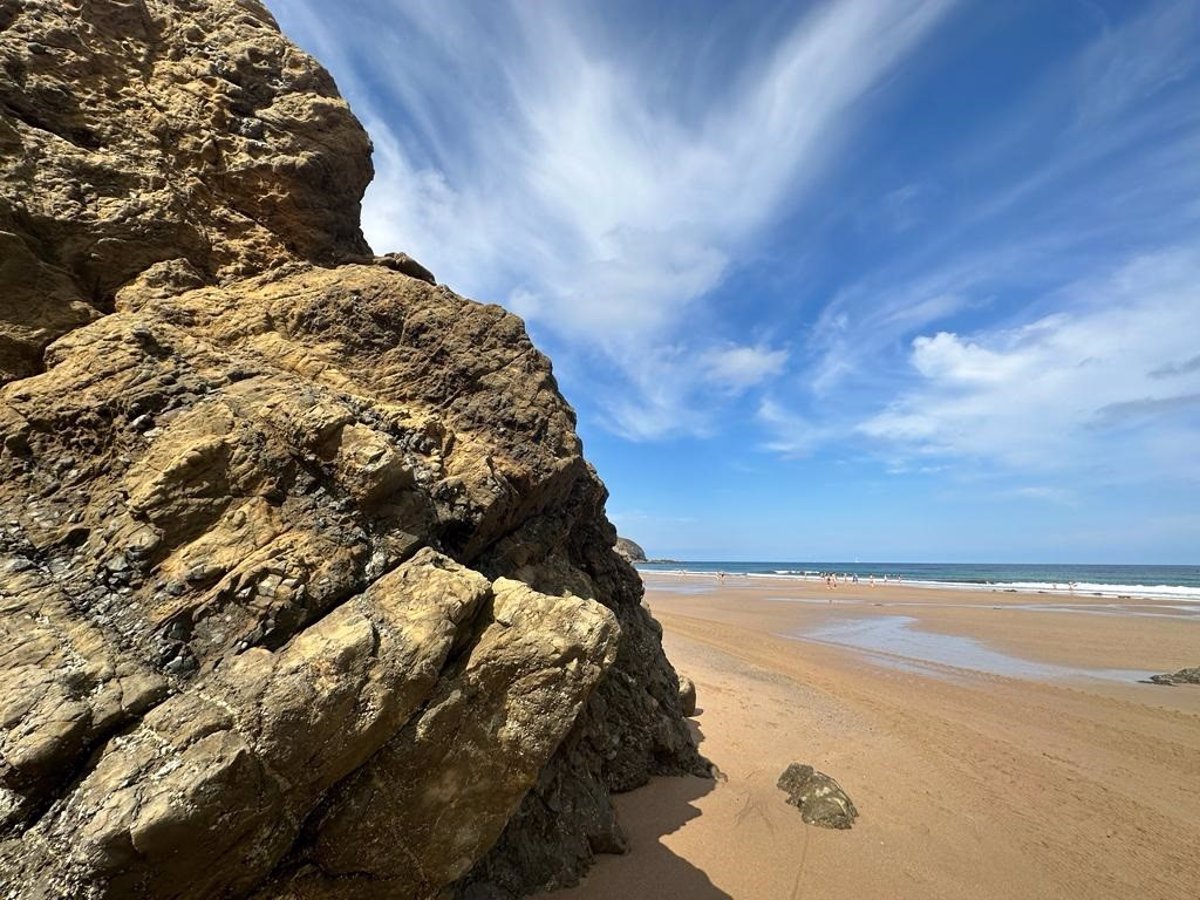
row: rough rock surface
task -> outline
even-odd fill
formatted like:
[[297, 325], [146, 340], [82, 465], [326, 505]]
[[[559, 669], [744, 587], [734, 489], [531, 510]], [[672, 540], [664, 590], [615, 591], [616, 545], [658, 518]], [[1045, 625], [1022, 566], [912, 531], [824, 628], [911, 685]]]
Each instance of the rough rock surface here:
[[640, 546], [628, 538], [622, 537], [618, 537], [614, 547], [615, 551], [629, 562], [645, 562], [647, 559], [645, 552]]
[[1154, 675], [1150, 676], [1148, 680], [1153, 683], [1163, 685], [1192, 684], [1200, 684], [1200, 667], [1192, 667], [1178, 670], [1177, 672]]
[[788, 794], [787, 802], [799, 809], [804, 822], [822, 827], [838, 829], [850, 829], [858, 813], [853, 803], [836, 781], [829, 776], [814, 770], [813, 766], [791, 763], [780, 776], [776, 785]]
[[175, 261], [153, 277], [175, 285], [253, 274], [295, 258], [326, 264], [369, 252], [358, 225], [360, 197], [372, 174], [368, 139], [322, 67], [288, 43], [258, 3], [148, 0], [0, 0], [0, 284], [0, 380], [37, 372], [43, 347], [56, 337], [111, 310], [116, 289], [155, 264]]
[[372, 258], [358, 228], [358, 204], [371, 172], [368, 140], [321, 66], [289, 44], [256, 0], [0, 0], [0, 381], [0, 568], [0, 897], [153, 897], [514, 896], [575, 881], [596, 853], [624, 849], [609, 797], [658, 773], [705, 772], [682, 718], [677, 684], [634, 572], [612, 549], [617, 536], [604, 515], [605, 489], [582, 456], [571, 410], [516, 316], [456, 296], [403, 253]]

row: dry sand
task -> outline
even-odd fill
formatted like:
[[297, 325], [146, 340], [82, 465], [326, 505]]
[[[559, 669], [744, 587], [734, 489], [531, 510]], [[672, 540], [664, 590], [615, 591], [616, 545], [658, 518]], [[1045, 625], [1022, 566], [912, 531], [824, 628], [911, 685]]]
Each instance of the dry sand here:
[[[702, 751], [720, 768], [722, 779], [664, 778], [618, 799], [618, 809], [633, 849], [624, 857], [602, 857], [582, 886], [553, 895], [566, 898], [739, 898], [1095, 898], [1195, 900], [1200, 897], [1200, 686], [1165, 687], [1136, 683], [1137, 672], [1163, 672], [1200, 664], [1200, 604], [1000, 593], [860, 584], [829, 590], [822, 584], [728, 576], [720, 587], [715, 578], [647, 574], [647, 601], [665, 628], [664, 642], [675, 667], [697, 683], [700, 710], [694, 720]], [[841, 832], [807, 826], [774, 783], [790, 761], [806, 762], [837, 779], [855, 801], [861, 815], [853, 830]], [[868, 652], [845, 645], [863, 639], [885, 641], [898, 653]]]

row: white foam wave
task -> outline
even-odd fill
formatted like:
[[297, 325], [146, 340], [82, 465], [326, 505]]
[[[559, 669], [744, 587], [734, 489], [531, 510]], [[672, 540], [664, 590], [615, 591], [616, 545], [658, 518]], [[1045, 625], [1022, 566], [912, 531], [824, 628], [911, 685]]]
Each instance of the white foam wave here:
[[1130, 585], [1080, 582], [1073, 585], [1069, 583], [1023, 582], [1011, 582], [988, 585], [995, 589], [1014, 589], [1021, 592], [1043, 592], [1066, 595], [1099, 595], [1107, 597], [1130, 597], [1155, 598], [1200, 601], [1200, 587], [1165, 585]]

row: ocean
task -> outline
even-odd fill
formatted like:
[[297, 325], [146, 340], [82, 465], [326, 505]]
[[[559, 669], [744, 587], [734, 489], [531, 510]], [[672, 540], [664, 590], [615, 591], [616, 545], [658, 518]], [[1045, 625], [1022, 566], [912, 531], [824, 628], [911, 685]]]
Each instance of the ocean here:
[[858, 577], [862, 580], [874, 579], [925, 585], [1054, 593], [1069, 593], [1119, 597], [1127, 595], [1200, 602], [1200, 566], [1146, 565], [905, 563], [681, 561], [637, 563], [638, 570], [645, 572], [724, 573], [757, 577], [815, 578], [819, 573], [831, 572]]

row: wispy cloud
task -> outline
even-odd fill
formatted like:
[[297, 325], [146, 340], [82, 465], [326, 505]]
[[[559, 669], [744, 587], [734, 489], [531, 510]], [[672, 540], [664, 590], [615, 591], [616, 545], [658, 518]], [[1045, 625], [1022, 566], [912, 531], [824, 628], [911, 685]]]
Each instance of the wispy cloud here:
[[600, 407], [609, 426], [634, 438], [705, 430], [727, 396], [766, 383], [784, 371], [785, 354], [777, 348], [692, 327], [695, 322], [722, 318], [707, 300], [764, 228], [796, 207], [865, 123], [885, 81], [945, 15], [951, 0], [835, 0], [789, 20], [767, 15], [746, 29], [732, 6], [702, 24], [707, 34], [740, 35], [740, 54], [721, 56], [722, 42], [702, 39], [693, 23], [673, 22], [646, 40], [638, 25], [573, 4], [480, 3], [448, 16], [442, 4], [365, 2], [332, 18], [316, 0], [295, 0], [277, 9], [287, 29], [328, 61], [375, 140], [377, 177], [365, 198], [364, 229], [376, 250], [404, 248], [455, 288], [514, 307], [545, 339], [604, 361], [587, 371], [615, 400]]
[[[1140, 258], [1103, 278], [1083, 280], [1060, 293], [1063, 311], [1016, 328], [984, 330], [967, 336], [943, 332], [913, 340], [911, 362], [921, 381], [860, 425], [861, 433], [917, 456], [941, 456], [998, 462], [1018, 470], [1053, 471], [1065, 470], [1198, 478], [1191, 449], [1200, 435], [1200, 368], [1166, 383], [1151, 374], [1169, 359], [1187, 358], [1200, 331], [1200, 251], [1188, 248]], [[1153, 430], [1139, 430], [1149, 417], [1155, 419]]]
[[866, 267], [860, 277], [834, 292], [811, 331], [807, 380], [817, 395], [835, 394], [857, 379], [879, 375], [881, 356], [893, 361], [891, 350], [932, 326], [968, 311], [1000, 307], [1054, 309], [1058, 288], [1120, 260], [1182, 244], [1181, 236], [1200, 233], [1200, 109], [1193, 90], [1177, 90], [1180, 79], [1200, 68], [1200, 6], [1186, 1], [1150, 3], [1118, 27], [1105, 27], [1094, 40], [1034, 81], [1019, 101], [984, 118], [958, 142], [947, 145], [928, 172], [906, 174], [897, 187], [867, 200], [854, 216], [895, 227], [898, 208], [904, 229], [918, 221], [902, 213], [919, 196], [937, 203], [935, 211], [921, 211], [922, 219], [936, 219], [936, 227], [923, 228], [906, 251]]
[[1024, 485], [1012, 489], [1009, 494], [1020, 499], [1033, 500], [1058, 505], [1075, 505], [1076, 497], [1068, 490], [1060, 487], [1049, 485]]
[[[820, 434], [858, 452], [863, 438], [891, 471], [910, 473], [931, 465], [1020, 473], [1071, 472], [1083, 480], [1198, 478], [1188, 450], [1200, 437], [1195, 394], [1200, 388], [1200, 364], [1195, 339], [1200, 327], [1200, 111], [1193, 88], [1180, 85], [1200, 69], [1200, 7], [1188, 2], [1149, 3], [1049, 71], [1019, 102], [984, 120], [983, 126], [936, 160], [936, 170], [900, 173], [895, 189], [881, 192], [852, 214], [857, 222], [874, 213], [883, 228], [916, 232], [913, 242], [834, 291], [809, 330], [800, 389], [760, 419], [773, 435], [769, 445], [787, 457], [813, 448], [794, 434]], [[904, 210], [919, 199], [936, 205], [937, 228], [923, 225], [931, 212], [908, 218]]]
[[730, 346], [708, 350], [700, 357], [700, 363], [704, 370], [706, 379], [726, 391], [739, 392], [759, 384], [782, 373], [789, 355], [786, 350], [776, 350], [761, 346]]
[[809, 456], [835, 433], [828, 424], [819, 424], [789, 408], [773, 397], [766, 397], [761, 400], [757, 412], [757, 419], [771, 436], [763, 445], [762, 449], [778, 454], [787, 459], [799, 459]]

